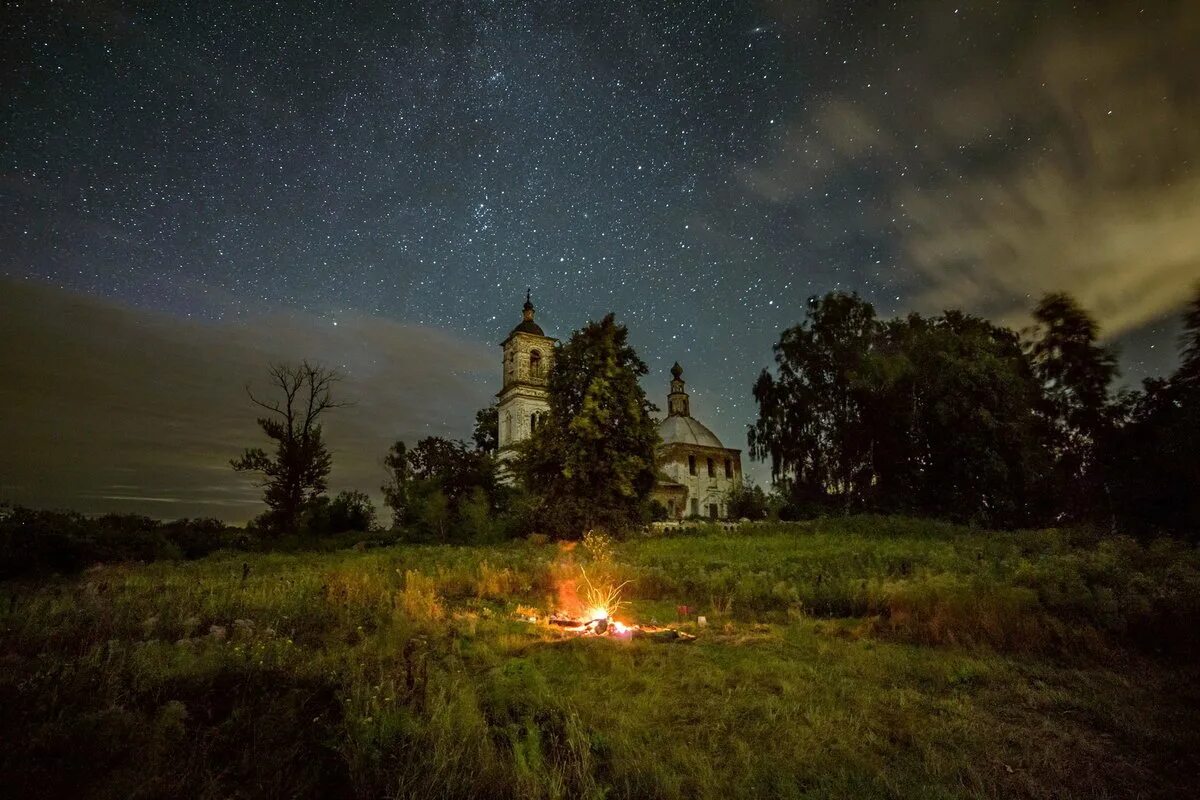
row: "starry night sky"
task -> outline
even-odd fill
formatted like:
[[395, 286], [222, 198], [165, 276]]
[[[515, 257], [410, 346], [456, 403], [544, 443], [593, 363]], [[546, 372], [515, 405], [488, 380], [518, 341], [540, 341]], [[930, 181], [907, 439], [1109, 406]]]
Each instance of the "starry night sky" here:
[[805, 297], [837, 288], [858, 290], [885, 315], [959, 307], [1019, 327], [1042, 291], [1068, 289], [1096, 314], [1121, 352], [1126, 381], [1167, 372], [1175, 365], [1175, 317], [1200, 269], [1200, 5], [1192, 2], [1098, 3], [541, 2], [314, 3], [36, 3], [5, 4], [0, 141], [0, 312], [6, 413], [0, 432], [19, 456], [0, 467], [0, 501], [245, 519], [256, 495], [224, 462], [256, 437], [241, 387], [259, 378], [267, 358], [319, 358], [347, 372], [345, 392], [359, 403], [330, 424], [335, 486], [377, 487], [381, 454], [391, 439], [438, 433], [465, 437], [474, 411], [499, 387], [499, 342], [515, 323], [528, 285], [547, 333], [561, 335], [614, 310], [652, 371], [644, 386], [663, 407], [670, 363], [683, 362], [696, 415], [736, 448], [755, 412], [749, 389], [782, 328], [800, 321]]

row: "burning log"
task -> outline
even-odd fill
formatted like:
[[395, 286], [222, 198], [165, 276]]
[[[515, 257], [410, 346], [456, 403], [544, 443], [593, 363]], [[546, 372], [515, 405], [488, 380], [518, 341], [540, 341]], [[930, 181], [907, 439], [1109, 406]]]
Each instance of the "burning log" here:
[[678, 630], [649, 625], [629, 625], [613, 619], [606, 615], [597, 615], [590, 618], [576, 618], [558, 614], [549, 617], [546, 621], [548, 625], [561, 629], [565, 633], [572, 633], [582, 636], [598, 636], [602, 637], [632, 639], [636, 638], [659, 642], [689, 642], [695, 640], [695, 636]]

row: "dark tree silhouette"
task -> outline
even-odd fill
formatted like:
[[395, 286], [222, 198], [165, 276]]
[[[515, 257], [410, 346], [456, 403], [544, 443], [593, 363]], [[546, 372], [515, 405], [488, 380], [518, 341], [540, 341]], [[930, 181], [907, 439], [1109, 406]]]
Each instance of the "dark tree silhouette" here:
[[776, 373], [764, 369], [752, 390], [760, 410], [758, 421], [749, 430], [750, 456], [760, 460], [770, 459], [773, 479], [787, 483], [794, 500], [801, 502], [838, 498], [845, 509], [862, 501], [871, 482], [870, 439], [864, 420], [864, 395], [857, 380], [875, 343], [878, 327], [873, 306], [856, 295], [833, 291], [822, 298], [809, 297], [805, 322], [784, 331], [775, 349]]
[[874, 473], [872, 503], [888, 511], [913, 511], [967, 521], [1010, 524], [1031, 522], [1044, 508], [1039, 489], [1048, 468], [1043, 446], [1045, 425], [1036, 412], [1042, 395], [1014, 332], [953, 309], [931, 319], [915, 315], [885, 324], [868, 368], [858, 377], [864, 393]]
[[1194, 287], [1193, 295], [1185, 310], [1183, 318], [1184, 329], [1180, 336], [1181, 364], [1172, 379], [1175, 384], [1191, 391], [1200, 391], [1200, 281]]
[[463, 539], [466, 532], [452, 529], [451, 524], [456, 517], [461, 517], [464, 506], [471, 505], [473, 514], [489, 515], [497, 509], [500, 491], [497, 484], [494, 460], [488, 453], [470, 448], [465, 442], [437, 437], [425, 437], [410, 450], [402, 440], [394, 443], [384, 460], [389, 476], [388, 483], [382, 487], [386, 503], [393, 511], [393, 524], [397, 527], [416, 528], [428, 538], [442, 541]]
[[783, 333], [776, 348], [776, 372], [763, 371], [753, 389], [760, 413], [748, 436], [752, 457], [771, 460], [772, 474], [788, 498], [787, 514], [802, 514], [830, 506], [916, 512], [1004, 524], [1027, 521], [1039, 506], [1036, 489], [1041, 474], [1039, 426], [1035, 413], [1040, 393], [1014, 332], [954, 310], [928, 320], [917, 315], [879, 323], [870, 304], [853, 294], [835, 293], [809, 300], [807, 320]]
[[1109, 387], [1117, 374], [1116, 357], [1110, 350], [1098, 344], [1100, 330], [1097, 322], [1066, 293], [1044, 295], [1033, 312], [1035, 323], [1025, 344], [1031, 366], [1041, 385], [1045, 401], [1043, 411], [1049, 424], [1050, 447], [1055, 463], [1054, 493], [1060, 498], [1063, 511], [1071, 518], [1095, 517], [1097, 508], [1109, 508], [1108, 493], [1102, 473], [1098, 468], [1098, 452], [1104, 438], [1109, 435], [1113, 421]]
[[477, 411], [472, 438], [477, 450], [486, 453], [494, 453], [498, 450], [499, 429], [498, 406], [494, 403]]
[[1200, 447], [1200, 288], [1199, 284], [1183, 315], [1184, 330], [1180, 339], [1181, 363], [1170, 378], [1144, 380], [1142, 391], [1123, 398], [1122, 423], [1113, 434], [1104, 454], [1105, 471], [1112, 489], [1118, 518], [1128, 529], [1149, 532], [1169, 532], [1193, 538], [1200, 537]]
[[402, 441], [396, 441], [390, 448], [384, 459], [384, 464], [388, 477], [387, 481], [381, 488], [385, 504], [393, 513], [392, 527], [399, 527], [405, 524], [408, 516], [410, 504], [410, 488], [413, 477], [406, 444]]
[[250, 448], [229, 463], [235, 470], [261, 473], [264, 498], [269, 510], [266, 526], [273, 532], [296, 532], [305, 505], [325, 492], [332, 459], [323, 440], [320, 418], [326, 411], [347, 405], [333, 400], [331, 387], [341, 379], [337, 372], [305, 361], [298, 365], [272, 364], [268, 371], [274, 399], [260, 399], [247, 387], [247, 393], [254, 404], [268, 413], [257, 420], [264, 433], [274, 442], [274, 453], [268, 454], [263, 448]]

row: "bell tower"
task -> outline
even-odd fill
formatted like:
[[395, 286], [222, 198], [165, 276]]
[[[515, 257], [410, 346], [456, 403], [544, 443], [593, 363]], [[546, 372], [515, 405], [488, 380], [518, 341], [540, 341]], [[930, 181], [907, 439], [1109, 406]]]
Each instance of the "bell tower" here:
[[671, 370], [672, 378], [670, 385], [670, 392], [668, 396], [668, 417], [677, 416], [690, 417], [689, 398], [685, 390], [685, 383], [682, 378], [683, 370], [679, 363], [675, 362]]
[[527, 290], [521, 321], [501, 344], [503, 354], [502, 373], [502, 387], [498, 394], [499, 458], [502, 462], [514, 456], [513, 446], [530, 437], [541, 419], [549, 411], [547, 381], [557, 339], [546, 335], [540, 326], [534, 321], [535, 309], [531, 299], [531, 292]]

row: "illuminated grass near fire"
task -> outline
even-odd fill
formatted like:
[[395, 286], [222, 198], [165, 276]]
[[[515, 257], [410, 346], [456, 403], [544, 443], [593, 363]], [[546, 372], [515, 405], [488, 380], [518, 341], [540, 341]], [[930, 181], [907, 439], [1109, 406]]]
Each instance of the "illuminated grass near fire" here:
[[[1200, 746], [1195, 638], [1200, 607], [1200, 556], [1180, 544], [1081, 539], [1061, 532], [985, 533], [920, 521], [863, 517], [731, 534], [712, 532], [619, 544], [603, 570], [577, 555], [585, 573], [621, 586], [622, 620], [676, 626], [699, 637], [687, 645], [598, 637], [565, 637], [516, 613], [553, 611], [562, 554], [555, 546], [407, 547], [317, 555], [220, 555], [197, 562], [106, 567], [50, 586], [6, 585], [0, 623], [0, 769], [16, 795], [157, 796], [257, 794], [386, 797], [963, 797], [1184, 796], [1194, 785]], [[680, 604], [699, 610], [710, 625], [676, 619]]]

